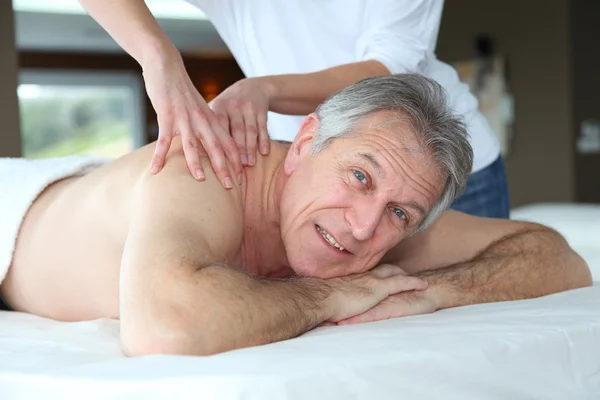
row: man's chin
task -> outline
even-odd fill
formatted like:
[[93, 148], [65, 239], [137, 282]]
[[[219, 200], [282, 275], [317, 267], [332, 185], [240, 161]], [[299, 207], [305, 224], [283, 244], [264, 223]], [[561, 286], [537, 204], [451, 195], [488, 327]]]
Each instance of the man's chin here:
[[327, 279], [337, 277], [344, 275], [343, 273], [340, 273], [339, 269], [335, 268], [328, 268], [324, 266], [317, 266], [319, 265], [311, 266], [307, 266], [305, 265], [297, 268], [291, 267], [298, 276], [316, 278], [323, 279]]
[[322, 269], [315, 265], [308, 266], [306, 264], [297, 266], [292, 265], [293, 270], [298, 276], [305, 277], [319, 278], [323, 279], [324, 275]]

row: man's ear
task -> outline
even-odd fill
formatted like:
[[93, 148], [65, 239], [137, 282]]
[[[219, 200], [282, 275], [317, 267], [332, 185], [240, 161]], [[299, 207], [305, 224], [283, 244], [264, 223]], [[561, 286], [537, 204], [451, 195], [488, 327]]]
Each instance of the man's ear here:
[[302, 124], [296, 137], [289, 149], [284, 162], [284, 172], [289, 176], [295, 169], [300, 161], [310, 154], [313, 142], [313, 138], [317, 131], [319, 124], [319, 118], [314, 112], [306, 117]]

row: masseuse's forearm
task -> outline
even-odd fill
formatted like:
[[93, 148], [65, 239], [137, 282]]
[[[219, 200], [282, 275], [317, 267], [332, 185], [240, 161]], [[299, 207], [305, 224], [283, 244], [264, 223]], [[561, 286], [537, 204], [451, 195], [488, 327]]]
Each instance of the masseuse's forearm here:
[[[268, 280], [258, 279], [225, 266], [216, 265], [206, 267], [196, 271], [172, 284], [173, 293], [165, 299], [145, 301], [144, 309], [133, 310], [122, 314], [122, 338], [126, 354], [133, 356], [160, 353], [172, 354], [205, 355], [214, 354], [234, 349], [270, 343], [295, 337], [313, 328], [332, 316], [326, 301], [332, 292], [325, 281], [311, 278], [294, 278], [286, 280]], [[123, 319], [129, 315], [130, 320]]]
[[279, 113], [294, 115], [306, 115], [314, 111], [318, 105], [335, 92], [360, 80], [371, 76], [388, 75], [390, 71], [380, 62], [373, 60], [361, 62], [346, 64], [312, 73], [301, 74], [274, 75], [257, 78], [269, 94], [269, 110]]
[[586, 263], [573, 251], [559, 234], [549, 228], [533, 226], [509, 235], [494, 242], [470, 261], [434, 270], [421, 272], [417, 275], [428, 281], [429, 285], [426, 295], [433, 299], [439, 309], [479, 303], [514, 300], [538, 297], [552, 293], [591, 285], [591, 275]]
[[148, 8], [144, 0], [78, 0], [86, 10], [112, 37], [117, 43], [143, 67], [148, 63], [154, 63], [172, 58], [179, 54]]

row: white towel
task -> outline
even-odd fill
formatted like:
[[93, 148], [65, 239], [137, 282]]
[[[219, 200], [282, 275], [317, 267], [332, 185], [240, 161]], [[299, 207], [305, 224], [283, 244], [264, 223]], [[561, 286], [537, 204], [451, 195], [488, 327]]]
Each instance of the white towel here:
[[0, 158], [0, 283], [2, 282], [11, 264], [17, 237], [23, 220], [32, 203], [45, 188], [56, 181], [69, 177], [83, 175], [106, 163], [107, 159], [92, 158], [87, 156], [68, 156], [70, 157], [35, 160], [30, 160], [19, 158]]

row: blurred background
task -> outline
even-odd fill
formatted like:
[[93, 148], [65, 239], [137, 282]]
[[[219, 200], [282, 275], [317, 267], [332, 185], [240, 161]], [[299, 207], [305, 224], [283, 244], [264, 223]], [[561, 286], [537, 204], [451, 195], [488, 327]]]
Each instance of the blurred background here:
[[[500, 140], [508, 176], [512, 207], [541, 202], [600, 202], [600, 47], [595, 43], [600, 36], [600, 2], [582, 0], [446, 0], [437, 47], [437, 58], [455, 65], [462, 79], [480, 99], [480, 106]], [[157, 138], [156, 116], [146, 96], [139, 66], [85, 13], [76, 0], [1, 0], [0, 6], [0, 156], [36, 158], [80, 154], [116, 157]], [[243, 78], [243, 74], [214, 28], [199, 10], [181, 0], [146, 0], [165, 31], [182, 53], [190, 76], [204, 98], [209, 101], [234, 82]]]

